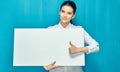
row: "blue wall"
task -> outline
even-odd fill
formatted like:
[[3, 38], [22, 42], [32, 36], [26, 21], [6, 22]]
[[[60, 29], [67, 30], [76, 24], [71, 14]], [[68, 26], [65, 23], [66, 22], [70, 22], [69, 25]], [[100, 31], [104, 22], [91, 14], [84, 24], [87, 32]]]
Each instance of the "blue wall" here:
[[[120, 37], [120, 33], [119, 29], [120, 25], [120, 0], [73, 0], [76, 2], [77, 6], [77, 11], [75, 19], [73, 21], [76, 25], [80, 25], [84, 27], [90, 34], [93, 37], [100, 43], [100, 52], [87, 55], [86, 56], [86, 66], [84, 67], [84, 71], [87, 72], [120, 72]], [[39, 28], [43, 27], [45, 28], [51, 25], [53, 25], [59, 22], [59, 8], [61, 4], [64, 0], [1, 0], [0, 3], [0, 72], [42, 72], [39, 66], [37, 67], [33, 66], [27, 67], [13, 67], [12, 62], [13, 64], [13, 52], [14, 28]]]

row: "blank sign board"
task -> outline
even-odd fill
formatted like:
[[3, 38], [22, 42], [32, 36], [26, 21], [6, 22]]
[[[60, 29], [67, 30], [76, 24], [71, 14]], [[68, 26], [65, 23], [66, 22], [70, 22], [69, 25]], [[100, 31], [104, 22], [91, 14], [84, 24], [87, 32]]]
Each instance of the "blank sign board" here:
[[83, 30], [82, 28], [78, 28], [72, 29], [73, 28], [67, 29], [51, 29], [33, 28], [15, 28], [14, 31], [14, 53], [13, 62], [13, 66], [44, 66], [49, 64], [55, 61], [56, 61], [56, 65], [63, 66], [84, 66], [85, 64], [84, 57], [84, 53], [80, 52], [82, 53], [73, 54], [69, 54], [69, 48], [70, 46], [69, 41], [77, 47], [84, 47], [84, 35]]

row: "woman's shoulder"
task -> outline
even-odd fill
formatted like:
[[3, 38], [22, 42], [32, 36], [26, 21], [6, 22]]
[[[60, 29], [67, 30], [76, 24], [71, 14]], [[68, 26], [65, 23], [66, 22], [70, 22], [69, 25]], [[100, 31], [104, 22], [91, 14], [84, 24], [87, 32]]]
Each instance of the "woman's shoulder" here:
[[83, 27], [79, 25], [80, 26], [73, 25], [72, 23], [72, 27], [75, 28], [83, 28]]
[[82, 26], [78, 25], [80, 26], [73, 25], [72, 28], [78, 28], [83, 30], [84, 32], [85, 30]]

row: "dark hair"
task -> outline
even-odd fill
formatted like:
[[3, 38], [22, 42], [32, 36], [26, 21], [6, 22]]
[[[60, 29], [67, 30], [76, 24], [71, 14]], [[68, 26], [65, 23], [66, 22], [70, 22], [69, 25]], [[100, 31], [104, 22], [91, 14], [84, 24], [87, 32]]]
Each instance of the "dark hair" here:
[[66, 5], [72, 7], [73, 9], [73, 13], [75, 14], [77, 7], [76, 9], [76, 4], [72, 1], [64, 1], [61, 6], [60, 9], [60, 11], [62, 7]]

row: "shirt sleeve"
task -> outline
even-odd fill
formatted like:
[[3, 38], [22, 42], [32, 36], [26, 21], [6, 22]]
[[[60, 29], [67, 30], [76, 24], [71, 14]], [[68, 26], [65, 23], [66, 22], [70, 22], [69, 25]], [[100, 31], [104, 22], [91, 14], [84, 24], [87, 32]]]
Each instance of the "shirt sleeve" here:
[[84, 29], [84, 38], [86, 44], [87, 44], [86, 48], [87, 46], [88, 50], [87, 54], [99, 51], [99, 45], [97, 41], [95, 41]]

